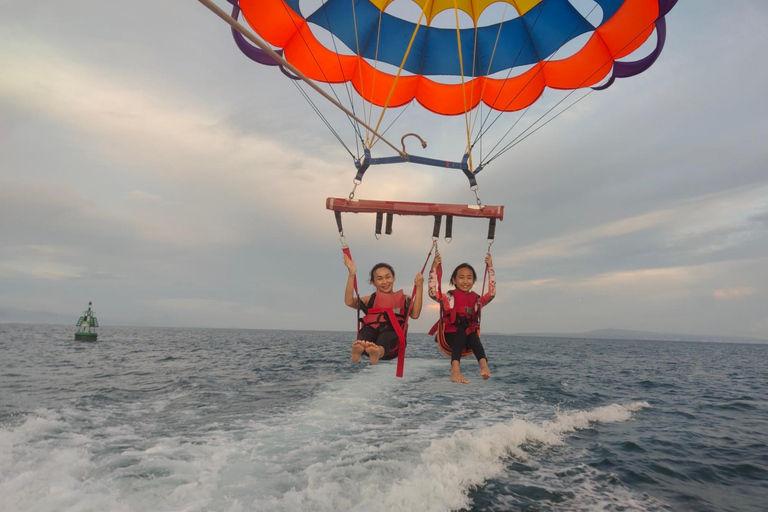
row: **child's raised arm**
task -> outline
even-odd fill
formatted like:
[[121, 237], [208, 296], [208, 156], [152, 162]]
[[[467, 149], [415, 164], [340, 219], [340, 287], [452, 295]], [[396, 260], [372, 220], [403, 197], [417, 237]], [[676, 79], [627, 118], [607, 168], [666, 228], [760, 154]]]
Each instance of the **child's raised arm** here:
[[345, 254], [343, 255], [344, 261], [344, 265], [349, 269], [349, 275], [346, 283], [344, 300], [346, 305], [353, 308], [357, 308], [357, 306], [354, 288], [354, 284], [356, 271], [356, 267], [353, 260]]
[[422, 274], [418, 273], [415, 277], [414, 283], [416, 288], [416, 291], [412, 300], [412, 305], [410, 311], [410, 316], [413, 320], [419, 318], [421, 311], [422, 307], [423, 291], [423, 281], [424, 279]]
[[430, 271], [429, 275], [428, 286], [428, 293], [429, 297], [438, 302], [441, 299], [440, 294], [437, 290], [437, 272], [436, 270], [441, 263], [441, 256], [439, 252], [436, 252]]

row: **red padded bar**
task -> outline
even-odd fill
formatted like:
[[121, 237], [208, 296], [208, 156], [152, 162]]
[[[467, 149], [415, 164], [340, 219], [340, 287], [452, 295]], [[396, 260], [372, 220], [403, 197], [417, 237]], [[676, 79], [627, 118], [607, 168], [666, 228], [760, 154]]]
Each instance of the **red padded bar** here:
[[493, 206], [485, 205], [481, 208], [468, 205], [390, 201], [368, 200], [356, 200], [352, 201], [340, 198], [327, 198], [326, 208], [334, 211], [354, 213], [389, 213], [401, 215], [427, 216], [448, 215], [459, 217], [496, 218], [503, 221], [504, 206]]

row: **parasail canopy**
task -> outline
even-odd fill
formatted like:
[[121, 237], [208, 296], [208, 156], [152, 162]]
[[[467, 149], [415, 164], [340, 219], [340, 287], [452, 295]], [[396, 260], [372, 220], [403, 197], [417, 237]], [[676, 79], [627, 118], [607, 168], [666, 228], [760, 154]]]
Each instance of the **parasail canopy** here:
[[[518, 111], [534, 103], [546, 88], [573, 89], [594, 86], [610, 76], [617, 62], [634, 52], [648, 40], [677, 0], [507, 0], [503, 2], [484, 0], [411, 0], [418, 8], [401, 10], [420, 13], [414, 20], [398, 14], [397, 5], [404, 3], [387, 0], [327, 0], [310, 2], [297, 0], [238, 0], [243, 15], [253, 30], [270, 44], [281, 49], [286, 60], [308, 77], [319, 82], [338, 83], [349, 82], [360, 96], [376, 106], [400, 107], [414, 100], [437, 114], [452, 115], [464, 113], [482, 103], [497, 111]], [[431, 25], [437, 18], [455, 14], [454, 28]], [[567, 55], [562, 54], [563, 46], [579, 43], [581, 47]], [[646, 59], [631, 72], [635, 74], [653, 64]], [[661, 33], [657, 39], [657, 52], [664, 44]]]
[[[407, 162], [461, 170], [477, 194], [476, 174], [499, 157], [593, 92], [610, 87], [616, 78], [628, 78], [646, 70], [658, 59], [666, 40], [665, 17], [678, 0], [227, 0], [234, 8], [230, 17], [210, 0], [198, 0], [230, 24], [239, 49], [259, 64], [279, 65], [353, 159], [358, 170], [354, 182], [358, 185], [368, 166]], [[465, 143], [461, 158], [431, 158], [407, 153], [404, 138], [415, 135], [426, 148], [426, 141], [413, 132], [402, 135], [402, 150], [383, 136], [412, 104], [418, 104], [434, 113], [449, 116], [464, 114]], [[354, 148], [349, 147], [342, 136], [300, 85], [303, 81], [345, 114], [353, 130]], [[398, 154], [393, 157], [372, 157], [371, 150], [380, 139]], [[546, 90], [561, 90], [565, 97], [549, 108]], [[389, 125], [382, 126], [387, 110], [402, 107]], [[493, 126], [500, 135], [484, 147], [482, 142]], [[559, 106], [577, 90], [587, 91], [569, 105]], [[255, 35], [236, 20], [242, 14]], [[536, 119], [531, 123], [519, 123], [530, 112]], [[520, 111], [512, 121], [502, 120], [514, 111]]]

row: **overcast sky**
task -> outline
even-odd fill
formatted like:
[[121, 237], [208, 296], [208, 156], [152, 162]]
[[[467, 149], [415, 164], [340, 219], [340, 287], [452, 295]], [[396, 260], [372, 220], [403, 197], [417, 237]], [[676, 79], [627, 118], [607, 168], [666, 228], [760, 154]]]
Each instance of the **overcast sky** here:
[[[226, 25], [195, 0], [99, 2], [81, 0], [24, 2], [0, 0], [0, 321], [74, 321], [91, 299], [102, 325], [138, 325], [340, 330], [354, 330], [354, 311], [342, 305], [346, 275], [332, 213], [325, 210], [325, 197], [347, 197], [355, 171], [351, 159], [280, 71], [250, 63], [236, 48]], [[484, 311], [484, 329], [497, 332], [571, 332], [613, 328], [768, 338], [768, 68], [763, 55], [768, 45], [768, 4], [763, 0], [682, 0], [668, 16], [668, 41], [661, 59], [646, 73], [595, 92], [489, 166], [479, 177], [482, 201], [507, 206], [493, 249], [499, 284], [497, 299]], [[378, 260], [394, 264], [399, 285], [409, 291], [432, 243], [429, 219], [396, 217], [394, 235], [375, 240], [371, 215], [346, 217], [347, 238], [362, 274]], [[356, 197], [469, 204], [474, 199], [461, 172], [414, 166], [385, 166], [369, 171]], [[444, 120], [413, 105], [391, 130], [393, 140], [413, 130], [431, 142], [424, 155], [460, 160], [463, 118]], [[456, 219], [452, 244], [439, 243], [447, 268], [466, 260], [482, 268], [486, 222]], [[425, 332], [435, 320], [435, 310], [429, 308], [411, 328]]]

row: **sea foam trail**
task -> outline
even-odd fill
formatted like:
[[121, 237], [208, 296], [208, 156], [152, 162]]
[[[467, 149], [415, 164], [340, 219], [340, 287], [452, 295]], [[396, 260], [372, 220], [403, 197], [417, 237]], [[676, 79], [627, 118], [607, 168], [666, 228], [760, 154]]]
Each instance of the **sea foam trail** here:
[[[35, 411], [13, 427], [0, 426], [0, 495], [3, 499], [2, 509], [11, 512], [76, 510], [81, 511], [192, 511], [215, 510], [224, 512], [267, 511], [448, 511], [470, 506], [470, 491], [505, 473], [511, 460], [536, 462], [540, 452], [529, 448], [564, 445], [569, 433], [600, 423], [625, 421], [649, 404], [641, 402], [554, 414], [552, 409], [507, 410], [508, 419], [481, 424], [465, 421], [479, 413], [463, 398], [450, 406], [426, 401], [442, 385], [429, 378], [409, 388], [391, 377], [390, 368], [370, 368], [345, 380], [333, 382], [307, 402], [288, 407], [281, 414], [238, 421], [224, 429], [215, 427], [191, 441], [169, 430], [164, 433], [140, 430], [141, 423], [115, 423], [110, 408], [92, 410]], [[574, 493], [585, 487], [593, 504], [606, 497], [606, 490], [596, 490], [601, 473], [589, 467], [579, 485], [570, 486]], [[426, 361], [416, 374], [423, 374], [443, 367]], [[151, 410], [156, 403], [133, 404], [139, 410]], [[441, 391], [449, 393], [458, 388], [447, 383]], [[608, 493], [625, 490], [612, 487]], [[552, 471], [547, 465], [540, 474]]]
[[470, 505], [468, 491], [503, 473], [505, 460], [510, 457], [526, 460], [529, 456], [520, 447], [530, 443], [553, 446], [564, 444], [564, 434], [589, 427], [595, 423], [609, 423], [629, 420], [634, 412], [650, 406], [645, 402], [637, 402], [626, 405], [615, 404], [590, 410], [559, 414], [556, 420], [544, 422], [540, 425], [520, 419], [514, 419], [506, 423], [499, 423], [474, 432], [458, 431], [446, 438], [435, 441], [422, 453], [422, 462], [414, 469], [410, 478], [396, 483], [384, 496], [382, 510], [415, 510], [442, 511], [465, 508]]
[[130, 512], [131, 508], [120, 502], [117, 490], [111, 487], [109, 482], [88, 477], [94, 467], [90, 450], [93, 441], [86, 436], [73, 432], [65, 420], [57, 412], [41, 409], [27, 416], [26, 421], [15, 428], [0, 428], [0, 509], [10, 512], [23, 511], [50, 512], [68, 510], [88, 511], [107, 510], [118, 512]]
[[[293, 489], [281, 496], [266, 501], [256, 500], [259, 509], [282, 511], [301, 509], [311, 511], [349, 510], [358, 511], [447, 511], [467, 508], [471, 505], [469, 491], [504, 473], [509, 458], [527, 460], [529, 456], [522, 448], [527, 445], [554, 446], [563, 444], [568, 433], [587, 428], [596, 423], [609, 423], [629, 420], [634, 412], [650, 406], [645, 401], [624, 405], [615, 404], [590, 410], [558, 414], [555, 420], [539, 423], [518, 419], [498, 423], [473, 431], [459, 430], [446, 437], [436, 439], [428, 443], [414, 460], [402, 457], [392, 458], [387, 449], [398, 449], [398, 443], [368, 447], [368, 455], [353, 462], [351, 454], [339, 453], [338, 457], [315, 463], [306, 469], [306, 487]], [[410, 448], [416, 449], [417, 440], [411, 437]], [[600, 500], [593, 496], [592, 503]]]

